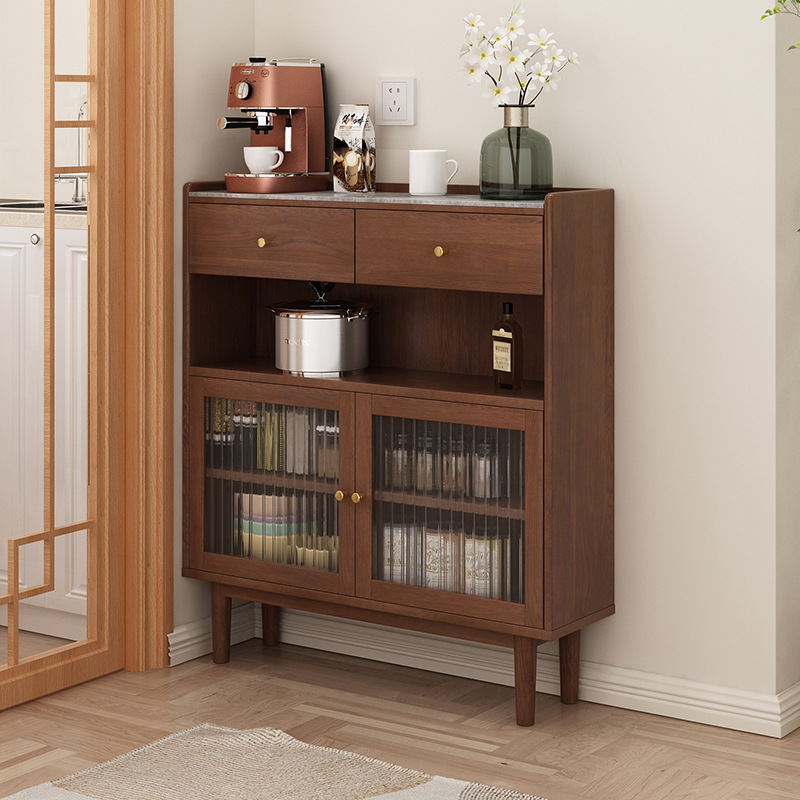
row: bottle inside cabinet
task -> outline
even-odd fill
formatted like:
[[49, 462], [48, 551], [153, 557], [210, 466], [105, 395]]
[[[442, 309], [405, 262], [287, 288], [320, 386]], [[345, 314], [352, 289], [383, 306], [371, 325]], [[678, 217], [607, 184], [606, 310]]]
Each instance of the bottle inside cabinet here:
[[205, 447], [204, 544], [207, 552], [332, 572], [338, 572], [338, 509], [331, 488], [338, 476], [339, 430], [338, 415], [336, 411], [246, 401], [228, 398], [205, 397]]
[[523, 361], [523, 343], [522, 328], [513, 315], [513, 303], [504, 301], [502, 318], [494, 324], [492, 331], [492, 363], [495, 386], [499, 388], [518, 390], [522, 385]]
[[524, 435], [521, 431], [379, 416], [374, 418], [373, 431], [375, 450], [373, 484], [377, 489], [373, 517], [373, 576], [380, 580], [514, 602], [523, 602], [522, 568], [524, 545]]

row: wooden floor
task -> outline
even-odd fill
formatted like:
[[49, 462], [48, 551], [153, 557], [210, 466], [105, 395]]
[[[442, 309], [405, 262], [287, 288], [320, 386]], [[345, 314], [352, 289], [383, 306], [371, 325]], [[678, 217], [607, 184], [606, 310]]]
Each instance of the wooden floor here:
[[142, 673], [121, 673], [0, 713], [0, 797], [96, 764], [165, 735], [204, 722], [243, 728], [275, 726], [306, 742], [350, 750], [434, 774], [502, 786], [557, 800], [795, 800], [800, 799], [800, 730], [781, 741], [582, 702], [564, 707], [555, 696], [539, 695], [536, 726], [522, 729], [514, 725], [513, 689], [285, 645], [264, 649], [258, 639], [234, 647], [229, 665], [213, 665], [209, 656], [173, 668]]
[[[69, 643], [70, 640], [59, 638], [26, 631], [19, 631], [19, 658], [26, 658], [35, 655], [39, 655]], [[0, 665], [6, 665], [8, 660], [7, 631], [6, 626], [0, 626]]]

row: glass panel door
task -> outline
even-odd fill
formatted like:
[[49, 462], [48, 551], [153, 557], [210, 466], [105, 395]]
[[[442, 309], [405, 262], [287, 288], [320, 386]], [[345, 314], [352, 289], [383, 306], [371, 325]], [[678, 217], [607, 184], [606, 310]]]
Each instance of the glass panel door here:
[[373, 484], [375, 495], [373, 510], [373, 579], [405, 585], [517, 603], [524, 603], [525, 497], [525, 436], [523, 431], [457, 423], [375, 415], [373, 419]]
[[0, 285], [4, 295], [0, 363], [4, 378], [0, 398], [4, 418], [15, 430], [0, 443], [0, 461], [4, 474], [0, 495], [7, 513], [0, 529], [0, 626], [4, 627], [0, 649], [0, 663], [9, 668], [26, 667], [25, 659], [53, 651], [69, 643], [97, 639], [101, 623], [96, 613], [99, 589], [96, 572], [98, 541], [96, 496], [92, 490], [92, 463], [97, 464], [96, 443], [92, 437], [105, 423], [97, 418], [97, 384], [89, 378], [98, 371], [92, 346], [92, 317], [96, 310], [96, 261], [89, 252], [86, 179], [96, 170], [89, 162], [89, 136], [96, 132], [96, 116], [88, 101], [97, 88], [95, 56], [90, 56], [91, 3], [87, 0], [44, 0], [22, 3], [0, 0], [0, 58], [4, 107], [17, 109], [0, 120]]
[[339, 502], [335, 501], [339, 478], [340, 444], [339, 412], [335, 410], [205, 395], [203, 402], [204, 426], [204, 550], [208, 553], [329, 573], [338, 573], [340, 548]]

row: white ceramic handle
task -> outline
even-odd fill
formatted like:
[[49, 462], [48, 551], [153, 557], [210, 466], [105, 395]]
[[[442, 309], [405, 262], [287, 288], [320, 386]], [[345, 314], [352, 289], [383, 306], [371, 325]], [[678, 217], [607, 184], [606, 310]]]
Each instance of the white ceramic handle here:
[[277, 169], [277, 167], [281, 165], [284, 159], [284, 153], [279, 150], [274, 151], [278, 157], [276, 163], [272, 165], [271, 169]]
[[448, 159], [444, 164], [453, 164], [454, 167], [452, 172], [447, 179], [448, 185], [452, 179], [458, 171], [458, 162], [453, 159]]

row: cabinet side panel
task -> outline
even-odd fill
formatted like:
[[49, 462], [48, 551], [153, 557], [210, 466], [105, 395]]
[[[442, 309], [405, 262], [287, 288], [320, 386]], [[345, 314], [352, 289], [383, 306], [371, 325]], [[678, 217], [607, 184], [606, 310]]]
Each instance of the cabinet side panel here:
[[614, 295], [613, 190], [561, 192], [548, 195], [545, 207], [545, 474], [546, 628], [554, 629], [613, 605], [614, 451]]

